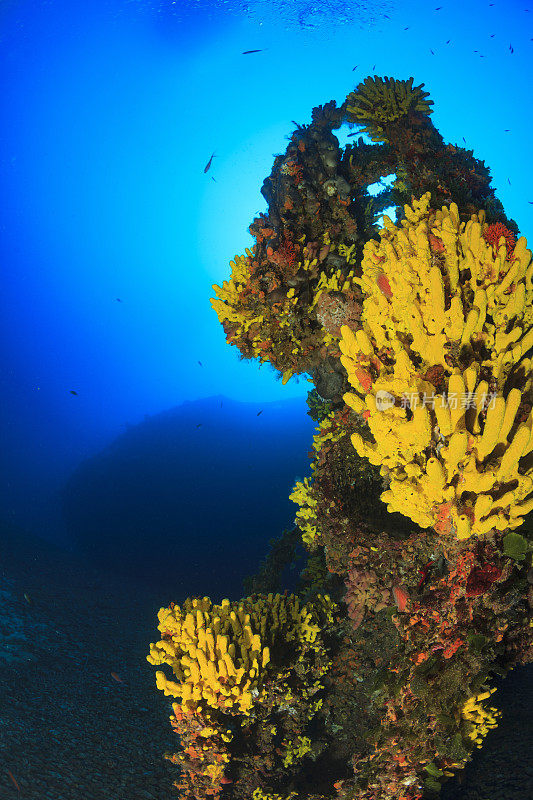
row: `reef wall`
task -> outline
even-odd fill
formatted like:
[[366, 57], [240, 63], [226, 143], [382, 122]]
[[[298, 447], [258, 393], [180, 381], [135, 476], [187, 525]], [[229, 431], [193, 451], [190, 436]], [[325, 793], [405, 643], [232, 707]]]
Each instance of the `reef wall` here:
[[[368, 77], [338, 106], [332, 101], [313, 110], [311, 125], [299, 125], [261, 188], [269, 208], [249, 226], [257, 244], [231, 261], [231, 277], [215, 290], [212, 303], [230, 343], [245, 357], [270, 362], [286, 382], [297, 373], [313, 378], [308, 411], [318, 424], [308, 477], [296, 484], [291, 497], [298, 506], [296, 521], [309, 557], [297, 595], [257, 593], [235, 604], [199, 598], [159, 611], [160, 642], [151, 646], [149, 662], [170, 667], [172, 677], [159, 669], [156, 686], [175, 699], [171, 721], [179, 736], [178, 753], [166, 755], [181, 767], [176, 783], [182, 798], [244, 800], [416, 800], [437, 795], [443, 780], [464, 766], [499, 718], [490, 704], [491, 678], [533, 660], [531, 540], [526, 517], [533, 508], [533, 418], [532, 409], [533, 295], [531, 251], [490, 187], [490, 171], [466, 149], [445, 143], [431, 121], [429, 94], [410, 80]], [[334, 132], [344, 124], [368, 135], [342, 148]], [[382, 212], [395, 208], [395, 222]], [[381, 181], [377, 196], [369, 189]]]

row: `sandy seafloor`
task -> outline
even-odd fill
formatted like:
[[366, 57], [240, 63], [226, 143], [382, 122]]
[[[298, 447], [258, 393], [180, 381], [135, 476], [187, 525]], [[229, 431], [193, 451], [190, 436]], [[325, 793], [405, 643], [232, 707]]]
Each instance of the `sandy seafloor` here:
[[[175, 769], [161, 755], [174, 749], [175, 738], [168, 723], [169, 703], [155, 687], [155, 668], [146, 661], [149, 642], [157, 640], [156, 611], [173, 600], [93, 570], [75, 557], [43, 541], [2, 527], [0, 534], [0, 800], [20, 797], [29, 800], [170, 800], [178, 795], [171, 787]], [[514, 670], [493, 696], [493, 703], [504, 712], [498, 728], [489, 734], [484, 747], [463, 772], [461, 784], [454, 778], [443, 787], [442, 800], [527, 800], [533, 796], [533, 665]], [[20, 795], [8, 775], [9, 769], [20, 786]], [[115, 672], [124, 682], [114, 680], [110, 672]]]

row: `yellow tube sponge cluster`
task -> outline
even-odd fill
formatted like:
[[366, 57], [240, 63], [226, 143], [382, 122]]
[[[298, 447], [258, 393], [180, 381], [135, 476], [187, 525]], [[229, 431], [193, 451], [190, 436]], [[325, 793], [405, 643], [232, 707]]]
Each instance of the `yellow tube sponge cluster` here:
[[151, 644], [148, 659], [154, 666], [165, 663], [170, 665], [177, 680], [169, 680], [163, 671], [156, 672], [156, 686], [167, 695], [180, 698], [183, 709], [204, 701], [208, 706], [230, 710], [234, 708], [244, 714], [248, 714], [253, 702], [253, 691], [257, 698], [261, 671], [270, 659], [268, 647], [263, 647], [260, 636], [252, 632], [249, 615], [242, 608], [234, 610], [228, 600], [223, 600], [220, 606], [213, 606], [208, 598], [191, 600], [191, 608], [182, 610], [179, 606], [159, 610], [159, 629], [165, 637], [156, 644]]
[[210, 299], [211, 306], [217, 314], [220, 322], [228, 321], [237, 324], [237, 334], [241, 335], [249, 329], [253, 324], [260, 325], [264, 316], [255, 314], [249, 305], [243, 302], [243, 293], [250, 276], [250, 261], [254, 252], [246, 248], [246, 255], [235, 255], [234, 260], [230, 262], [231, 276], [229, 281], [223, 281], [222, 286], [212, 285], [217, 297]]
[[[260, 702], [264, 694], [263, 680], [271, 662], [271, 649], [280, 651], [288, 642], [292, 642], [293, 655], [305, 650], [316, 648], [323, 650], [319, 635], [320, 629], [314, 608], [302, 605], [297, 597], [292, 595], [268, 594], [233, 603], [226, 599], [219, 605], [213, 605], [209, 598], [186, 600], [182, 607], [173, 605], [158, 612], [159, 629], [163, 637], [159, 642], [151, 644], [147, 660], [154, 665], [169, 664], [176, 680], [170, 680], [162, 670], [156, 673], [156, 686], [167, 695], [181, 699], [181, 708], [190, 711], [199, 707], [219, 709], [227, 713], [249, 715], [255, 702]], [[333, 605], [329, 598], [318, 598], [323, 611], [331, 615]]]
[[[306, 477], [301, 481], [297, 481], [288, 499], [300, 506], [295, 518], [295, 523], [302, 532], [302, 540], [310, 546], [318, 536], [316, 508], [317, 510], [318, 500], [313, 491], [312, 479]], [[316, 453], [316, 457], [310, 465], [313, 473], [316, 467], [319, 454], [322, 448], [339, 440], [346, 434], [345, 428], [335, 422], [335, 412], [331, 412], [317, 426], [317, 433], [313, 438], [312, 446]]]
[[300, 506], [295, 518], [295, 523], [300, 529], [302, 533], [302, 538], [305, 543], [310, 544], [314, 541], [317, 535], [317, 529], [316, 524], [317, 520], [316, 509], [318, 501], [312, 494], [312, 487], [307, 477], [301, 481], [297, 481], [289, 497], [290, 500]]
[[476, 743], [477, 747], [481, 747], [484, 739], [490, 730], [498, 726], [497, 718], [502, 714], [495, 708], [490, 706], [484, 709], [482, 702], [488, 698], [496, 689], [494, 688], [469, 698], [462, 709], [462, 717], [469, 723], [467, 736]]
[[391, 484], [381, 497], [391, 511], [399, 511], [426, 529], [448, 519], [446, 528], [461, 539], [518, 527], [533, 506], [533, 466], [527, 457], [533, 450], [533, 414], [519, 414], [522, 400], [531, 387], [531, 359], [528, 354], [533, 345], [533, 267], [524, 236], [519, 239], [509, 258], [503, 236], [496, 251], [482, 236], [486, 227], [483, 211], [461, 224], [455, 203], [436, 212], [429, 208], [430, 192], [405, 210], [406, 219], [397, 227], [386, 216], [380, 242], [370, 241], [365, 246], [360, 283], [365, 294], [361, 330], [341, 327], [341, 360], [354, 391], [344, 394], [345, 403], [367, 420], [374, 442], [354, 433], [351, 440], [358, 453], [378, 465]]

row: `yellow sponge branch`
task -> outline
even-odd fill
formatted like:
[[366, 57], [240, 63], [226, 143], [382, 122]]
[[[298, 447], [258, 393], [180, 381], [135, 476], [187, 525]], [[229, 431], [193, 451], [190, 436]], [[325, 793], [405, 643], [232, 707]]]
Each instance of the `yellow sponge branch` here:
[[158, 614], [160, 631], [164, 637], [158, 642], [151, 644], [147, 660], [155, 666], [166, 664], [171, 667], [175, 680], [170, 679], [162, 670], [156, 671], [156, 685], [165, 695], [180, 698], [183, 711], [209, 707], [229, 713], [249, 715], [255, 702], [261, 702], [265, 691], [264, 678], [273, 667], [272, 653], [276, 653], [279, 663], [281, 650], [289, 641], [292, 655], [311, 649], [325, 659], [325, 651], [318, 637], [320, 626], [317, 612], [331, 617], [334, 605], [328, 596], [319, 597], [314, 605], [301, 605], [299, 599], [292, 595], [269, 594], [234, 603], [224, 599], [220, 605], [213, 605], [209, 598], [186, 600], [182, 607], [161, 608]]
[[345, 403], [367, 420], [374, 444], [354, 433], [351, 440], [359, 455], [386, 469], [391, 484], [381, 496], [390, 511], [400, 511], [424, 528], [441, 525], [443, 504], [450, 504], [446, 531], [461, 539], [519, 527], [529, 506], [533, 468], [525, 458], [533, 449], [533, 418], [527, 401], [532, 385], [530, 350], [533, 345], [533, 265], [523, 236], [509, 253], [503, 235], [497, 248], [493, 246], [483, 210], [462, 223], [455, 203], [433, 210], [428, 192], [405, 208], [405, 219], [397, 226], [385, 215], [379, 241], [371, 240], [365, 246], [360, 283], [365, 296], [360, 331], [345, 325], [341, 328], [341, 360], [354, 391], [344, 394]]

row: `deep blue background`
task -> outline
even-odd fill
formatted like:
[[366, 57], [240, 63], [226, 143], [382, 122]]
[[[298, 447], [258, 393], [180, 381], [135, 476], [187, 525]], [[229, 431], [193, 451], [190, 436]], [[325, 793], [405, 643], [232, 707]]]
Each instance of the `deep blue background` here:
[[[309, 124], [312, 107], [334, 98], [340, 103], [358, 81], [373, 72], [423, 82], [435, 103], [433, 120], [447, 141], [469, 146], [490, 166], [499, 198], [526, 236], [532, 220], [530, 67], [533, 48], [532, 16], [524, 2], [498, 2], [438, 3], [270, 2], [136, 2], [120, 0], [11, 0], [0, 7], [0, 255], [2, 270], [0, 325], [2, 414], [0, 424], [1, 453], [0, 514], [44, 537], [62, 539], [59, 496], [67, 476], [85, 458], [94, 456], [128, 426], [188, 401], [218, 395], [253, 404], [299, 398], [304, 429], [308, 383], [303, 379], [281, 386], [270, 368], [238, 360], [208, 303], [212, 285], [229, 277], [229, 260], [253, 243], [246, 227], [265, 205], [259, 189], [277, 153], [284, 151], [295, 121]], [[207, 487], [217, 476], [204, 471], [197, 477]], [[279, 487], [278, 501], [285, 509], [287, 486]], [[227, 465], [239, 456], [228, 445]], [[263, 52], [243, 56], [241, 51], [258, 48]], [[211, 170], [203, 169], [214, 151]]]

